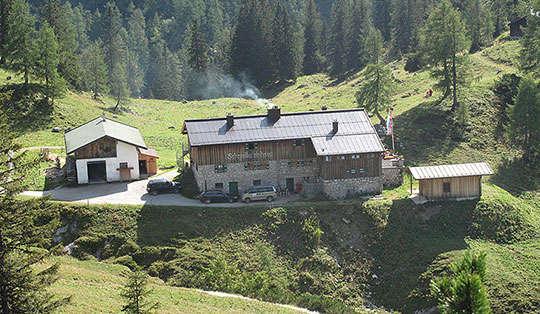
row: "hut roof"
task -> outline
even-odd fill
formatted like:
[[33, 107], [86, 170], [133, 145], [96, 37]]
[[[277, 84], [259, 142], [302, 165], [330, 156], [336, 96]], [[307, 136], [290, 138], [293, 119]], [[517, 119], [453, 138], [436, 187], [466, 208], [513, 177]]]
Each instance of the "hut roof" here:
[[484, 162], [479, 163], [473, 163], [459, 164], [443, 165], [419, 167], [412, 167], [409, 169], [415, 180], [446, 178], [461, 177], [475, 176], [490, 175], [494, 174], [488, 163]]

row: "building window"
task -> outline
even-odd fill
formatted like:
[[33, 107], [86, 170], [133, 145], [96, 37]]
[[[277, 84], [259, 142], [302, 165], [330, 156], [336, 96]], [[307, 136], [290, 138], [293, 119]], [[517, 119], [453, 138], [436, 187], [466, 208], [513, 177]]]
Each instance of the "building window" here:
[[356, 169], [351, 169], [351, 174], [356, 174]]
[[253, 180], [253, 185], [256, 186], [260, 186], [261, 184], [261, 180]]
[[444, 182], [443, 185], [443, 193], [451, 193], [451, 186], [450, 182]]
[[216, 164], [214, 168], [216, 173], [222, 173], [227, 172], [227, 165], [222, 164], [218, 164], [217, 166]]
[[256, 170], [260, 170], [261, 168], [261, 162], [255, 162], [254, 164], [254, 168], [252, 169]]
[[223, 183], [215, 183], [215, 189], [223, 189], [224, 186]]
[[248, 150], [254, 150], [258, 148], [258, 143], [246, 143], [245, 145], [245, 149]]
[[269, 169], [270, 163], [271, 162], [267, 161], [262, 163], [264, 164], [262, 165], [265, 165], [265, 168], [268, 169]]
[[290, 167], [292, 163], [292, 161], [290, 160], [288, 160], [288, 166]]
[[345, 156], [340, 156], [341, 161], [342, 160], [345, 160]]
[[356, 155], [352, 155], [352, 159], [356, 159]]
[[329, 156], [325, 156], [325, 162], [330, 162], [331, 161], [331, 157]]
[[310, 159], [309, 164], [310, 162], [310, 165], [314, 164], [314, 159]]
[[293, 147], [300, 146], [305, 146], [305, 139], [296, 139], [298, 140], [293, 140]]
[[296, 166], [298, 167], [303, 166], [305, 165], [305, 161], [303, 159], [300, 159], [296, 160]]
[[125, 169], [128, 168], [128, 163], [126, 162], [120, 162], [119, 166], [121, 169]]

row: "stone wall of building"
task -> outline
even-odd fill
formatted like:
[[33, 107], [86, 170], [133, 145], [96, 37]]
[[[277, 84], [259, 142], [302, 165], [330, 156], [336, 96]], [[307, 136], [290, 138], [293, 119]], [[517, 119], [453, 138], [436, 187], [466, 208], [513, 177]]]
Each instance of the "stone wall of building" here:
[[287, 187], [286, 182], [288, 178], [294, 179], [294, 186], [303, 183], [304, 179], [311, 179], [318, 178], [319, 168], [316, 159], [309, 160], [303, 166], [289, 165], [289, 160], [285, 160], [269, 161], [269, 168], [257, 170], [245, 170], [244, 163], [237, 163], [227, 164], [227, 171], [219, 173], [215, 171], [215, 165], [194, 166], [193, 169], [200, 191], [215, 189], [217, 184], [223, 184], [222, 191], [229, 192], [229, 182], [238, 182], [238, 190], [242, 193], [250, 188], [254, 186], [254, 180], [260, 180], [262, 185], [271, 185], [283, 189]]
[[353, 178], [330, 180], [324, 180], [324, 191], [327, 196], [332, 199], [340, 199], [356, 195], [375, 194], [380, 194], [383, 188], [382, 181], [382, 177], [370, 177], [366, 178]]
[[404, 159], [399, 159], [397, 160], [383, 160], [382, 167], [382, 180], [384, 186], [399, 186], [403, 184], [404, 166]]

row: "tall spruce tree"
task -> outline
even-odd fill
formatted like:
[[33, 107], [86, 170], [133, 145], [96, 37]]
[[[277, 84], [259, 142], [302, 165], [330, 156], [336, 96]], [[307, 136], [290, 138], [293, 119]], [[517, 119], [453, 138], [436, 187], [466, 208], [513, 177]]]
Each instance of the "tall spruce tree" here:
[[346, 73], [348, 70], [348, 64], [346, 56], [348, 50], [348, 33], [351, 28], [352, 18], [351, 16], [352, 0], [337, 0], [332, 7], [329, 47], [329, 60], [331, 68], [331, 73], [335, 75], [340, 75]]
[[45, 94], [47, 103], [50, 99], [53, 105], [55, 98], [63, 95], [66, 89], [66, 84], [64, 79], [59, 75], [58, 70], [59, 59], [58, 46], [54, 32], [47, 22], [44, 23], [39, 31], [36, 46], [39, 47], [36, 57], [34, 74], [40, 79], [45, 80]]
[[524, 156], [527, 161], [538, 163], [538, 158], [540, 154], [540, 88], [538, 88], [538, 84], [529, 74], [522, 78], [519, 86], [518, 93], [514, 100], [515, 104], [511, 109], [510, 135], [518, 145], [522, 147], [524, 152]]
[[96, 41], [87, 47], [82, 51], [82, 66], [85, 79], [84, 81], [86, 89], [93, 92], [93, 98], [97, 99], [100, 94], [108, 91], [108, 79], [107, 70], [100, 42]]
[[494, 31], [492, 16], [481, 0], [470, 0], [467, 5], [465, 15], [469, 36], [471, 40], [470, 53], [473, 53], [481, 49], [491, 38]]
[[382, 57], [383, 42], [383, 38], [380, 31], [374, 27], [370, 27], [369, 31], [364, 44], [366, 51], [365, 51], [367, 62], [371, 64], [375, 64], [375, 65], [379, 64]]
[[454, 313], [487, 314], [492, 313], [489, 303], [487, 293], [483, 285], [486, 274], [486, 254], [484, 253], [474, 255], [470, 252], [466, 252], [462, 260], [451, 265], [451, 276], [436, 279], [431, 282], [431, 290], [434, 297], [438, 299], [440, 312], [447, 314]]
[[294, 29], [289, 15], [286, 8], [282, 4], [278, 3], [274, 14], [274, 18], [272, 22], [271, 46], [270, 47], [271, 64], [275, 74], [275, 78], [280, 82], [291, 80], [296, 80], [297, 75], [296, 71], [297, 67], [296, 56], [296, 52], [294, 42]]
[[195, 21], [193, 25], [190, 30], [190, 35], [189, 58], [189, 64], [191, 68], [195, 71], [199, 73], [203, 73], [207, 71], [209, 61], [207, 54], [208, 48], [206, 42], [202, 33], [200, 29], [198, 21]]
[[127, 58], [126, 62], [127, 66], [127, 78], [131, 96], [136, 97], [140, 96], [144, 86], [144, 77], [148, 67], [149, 49], [148, 44], [148, 40], [146, 36], [146, 22], [142, 10], [135, 8], [134, 4], [131, 2], [128, 8], [129, 16], [127, 20], [128, 27], [127, 50]]
[[322, 69], [324, 62], [323, 57], [322, 46], [323, 22], [318, 8], [314, 0], [307, 0], [304, 5], [303, 12], [304, 38], [304, 44], [303, 51], [304, 55], [303, 64], [303, 73], [306, 75], [310, 75], [320, 71]]
[[105, 15], [103, 19], [103, 29], [102, 40], [104, 44], [105, 52], [105, 63], [106, 63], [109, 76], [112, 76], [113, 70], [121, 60], [123, 56], [124, 47], [124, 43], [120, 35], [122, 25], [121, 16], [118, 8], [115, 3], [110, 1], [105, 7]]
[[384, 64], [369, 64], [363, 74], [363, 81], [364, 83], [360, 88], [356, 95], [357, 102], [367, 110], [377, 115], [378, 118], [381, 124], [385, 125], [385, 120], [380, 113], [380, 111], [386, 109], [391, 104], [393, 97], [393, 88], [394, 84], [391, 75], [391, 70], [387, 68]]
[[432, 65], [432, 75], [439, 79], [438, 86], [444, 90], [444, 99], [453, 93], [453, 103], [452, 110], [456, 110], [458, 106], [457, 92], [458, 84], [463, 82], [464, 76], [458, 75], [460, 66], [465, 62], [465, 57], [460, 54], [469, 47], [465, 34], [465, 28], [462, 22], [459, 12], [454, 9], [451, 3], [447, 0], [442, 0], [440, 4], [434, 9], [429, 18], [425, 30], [423, 46], [424, 55], [428, 64]]
[[9, 36], [9, 31], [10, 25], [8, 19], [11, 13], [11, 6], [13, 0], [0, 0], [0, 65], [2, 65], [6, 62], [5, 49]]
[[505, 0], [489, 0], [488, 3], [491, 10], [493, 16], [494, 30], [493, 37], [497, 37], [502, 33], [505, 28], [506, 16], [505, 4]]
[[392, 6], [392, 0], [373, 0], [373, 14], [374, 26], [380, 31], [382, 36], [385, 41], [390, 41], [391, 37], [391, 17], [393, 4]]
[[421, 22], [419, 18], [419, 12], [417, 9], [417, 5], [416, 0], [394, 0], [394, 3], [391, 20], [392, 34], [392, 52], [394, 56], [401, 57], [414, 50], [419, 45], [419, 26]]
[[152, 313], [158, 308], [159, 304], [154, 302], [150, 302], [147, 300], [154, 291], [148, 287], [148, 275], [143, 271], [139, 269], [135, 269], [127, 274], [127, 280], [121, 292], [121, 296], [126, 300], [127, 304], [123, 306], [122, 311], [129, 314], [146, 314]]
[[[528, 18], [527, 22], [527, 26], [525, 30], [524, 35], [520, 42], [521, 46], [521, 52], [520, 57], [521, 69], [526, 73], [530, 74], [536, 78], [540, 77], [540, 49], [537, 47], [540, 47], [540, 18], [536, 18]], [[534, 0], [530, 3], [534, 12], [540, 11], [540, 0]]]
[[28, 85], [30, 75], [34, 67], [36, 50], [34, 46], [34, 36], [35, 30], [34, 28], [35, 20], [30, 13], [30, 7], [26, 0], [13, 0], [11, 12], [8, 18], [9, 27], [8, 36], [5, 48], [5, 54], [7, 61], [7, 68], [11, 70], [24, 75], [25, 85]]
[[364, 43], [371, 24], [371, 17], [369, 13], [369, 8], [367, 0], [351, 0], [351, 21], [350, 28], [347, 29], [347, 36], [346, 34], [347, 42], [346, 52], [347, 66], [348, 70], [358, 70], [365, 65], [365, 50]]
[[[32, 170], [39, 165], [39, 160], [33, 160], [28, 158], [25, 153], [15, 154], [21, 147], [14, 142], [15, 135], [11, 133], [6, 123], [7, 117], [0, 111], [0, 143], [2, 148], [0, 152], [0, 187], [2, 191], [0, 198], [0, 313], [53, 313], [61, 306], [69, 302], [69, 298], [65, 299], [56, 299], [52, 293], [47, 289], [55, 280], [58, 264], [39, 271], [34, 267], [50, 254], [45, 250], [32, 249], [36, 247], [47, 248], [55, 230], [59, 225], [58, 215], [54, 206], [44, 199], [36, 199], [24, 201], [17, 199], [17, 195], [26, 189], [25, 179]], [[10, 95], [0, 92], [0, 105], [9, 102]]]

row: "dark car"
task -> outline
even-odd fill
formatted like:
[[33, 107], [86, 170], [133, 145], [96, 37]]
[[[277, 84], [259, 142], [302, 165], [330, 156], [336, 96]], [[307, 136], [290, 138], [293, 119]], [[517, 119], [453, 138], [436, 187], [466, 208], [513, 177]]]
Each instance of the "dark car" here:
[[158, 179], [154, 180], [151, 180], [147, 185], [147, 192], [152, 195], [156, 195], [160, 193], [180, 193], [180, 192], [182, 188], [180, 184], [175, 182], [173, 182], [163, 179]]
[[208, 204], [208, 203], [215, 202], [227, 202], [231, 203], [236, 201], [238, 200], [238, 196], [225, 193], [225, 192], [218, 190], [211, 190], [204, 192], [199, 195], [199, 199], [200, 201]]

